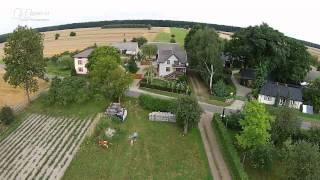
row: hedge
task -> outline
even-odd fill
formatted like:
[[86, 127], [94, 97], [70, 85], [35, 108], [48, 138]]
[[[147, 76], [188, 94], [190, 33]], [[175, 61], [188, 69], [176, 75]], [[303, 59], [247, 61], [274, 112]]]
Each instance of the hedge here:
[[[184, 90], [179, 90], [176, 88], [172, 89], [172, 88], [162, 86], [154, 84], [147, 83], [146, 79], [144, 79], [140, 81], [140, 87], [151, 88], [151, 89], [155, 89], [163, 91], [172, 92], [182, 94], [186, 94], [186, 91]], [[188, 95], [192, 94], [191, 93], [191, 91], [189, 91]]]
[[232, 174], [232, 179], [238, 179], [245, 180], [249, 179], [240, 161], [240, 159], [232, 141], [231, 137], [229, 135], [226, 128], [223, 124], [220, 117], [220, 114], [215, 114], [213, 118], [213, 122], [212, 125], [214, 129], [214, 131], [218, 139], [219, 144], [221, 149], [223, 153], [224, 158], [226, 161], [230, 170], [231, 176]]
[[144, 108], [151, 111], [171, 112], [174, 113], [173, 111], [176, 109], [176, 100], [174, 99], [162, 99], [153, 97], [149, 95], [140, 95], [139, 98], [139, 104]]

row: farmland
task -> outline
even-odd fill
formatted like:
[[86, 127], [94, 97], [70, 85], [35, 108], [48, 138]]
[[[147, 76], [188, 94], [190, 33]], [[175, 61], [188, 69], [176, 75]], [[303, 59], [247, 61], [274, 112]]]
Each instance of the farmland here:
[[19, 127], [0, 143], [1, 148], [0, 151], [0, 179], [37, 179], [41, 178], [46, 179], [60, 179], [71, 161], [77, 150], [83, 140], [85, 133], [91, 122], [91, 118], [80, 119], [78, 118], [56, 117], [48, 115], [34, 114], [29, 114]]
[[[47, 57], [67, 51], [81, 50], [87, 47], [94, 45], [95, 43], [98, 45], [106, 45], [115, 42], [121, 42], [125, 39], [129, 41], [134, 37], [144, 36], [150, 41], [154, 40], [157, 34], [161, 32], [170, 32], [170, 28], [157, 27], [153, 27], [150, 31], [146, 28], [121, 28], [103, 29], [99, 27], [94, 28], [89, 28], [69, 29], [65, 30], [44, 32], [44, 55]], [[3, 51], [4, 43], [0, 43], [0, 58], [3, 57]], [[61, 34], [58, 40], [55, 40], [55, 34], [57, 33]], [[76, 36], [70, 37], [69, 35], [72, 31], [76, 33]]]
[[[4, 81], [2, 77], [3, 77], [4, 71], [3, 71], [0, 66], [0, 107], [5, 105], [14, 106], [14, 105], [21, 104], [27, 101], [27, 98], [23, 89], [18, 87], [19, 88], [15, 88], [10, 85]], [[39, 93], [48, 87], [48, 83], [42, 80], [40, 80], [39, 83], [39, 91], [31, 95], [33, 96]]]

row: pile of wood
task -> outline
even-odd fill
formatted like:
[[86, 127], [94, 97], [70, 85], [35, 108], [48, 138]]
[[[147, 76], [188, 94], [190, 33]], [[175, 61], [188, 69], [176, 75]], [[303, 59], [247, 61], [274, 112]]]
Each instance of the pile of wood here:
[[169, 112], [151, 112], [153, 113], [149, 113], [149, 120], [152, 121], [168, 122], [176, 122], [176, 120], [175, 115]]

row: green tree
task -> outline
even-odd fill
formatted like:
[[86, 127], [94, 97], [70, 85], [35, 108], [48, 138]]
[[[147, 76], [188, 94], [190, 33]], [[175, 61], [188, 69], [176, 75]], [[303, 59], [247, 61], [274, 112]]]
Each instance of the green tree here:
[[148, 42], [148, 41], [144, 36], [143, 38], [142, 36], [137, 38], [135, 37], [130, 41], [133, 42], [137, 42], [139, 47], [140, 47]]
[[320, 77], [312, 82], [311, 83], [308, 87], [303, 90], [303, 94], [304, 102], [308, 103], [313, 106], [314, 112], [318, 113], [319, 111], [320, 113]]
[[298, 180], [317, 179], [320, 177], [320, 157], [319, 146], [305, 141], [300, 141], [292, 145], [292, 144], [287, 147], [287, 150], [285, 160], [285, 166], [284, 166], [286, 171], [285, 176], [286, 179]]
[[110, 77], [112, 85], [111, 86], [110, 91], [109, 89], [110, 96], [113, 99], [117, 99], [119, 103], [121, 102], [121, 98], [123, 97], [125, 93], [129, 88], [130, 85], [133, 80], [130, 74], [126, 73], [124, 69], [119, 66], [110, 73]]
[[69, 36], [74, 37], [72, 36], [76, 36], [76, 32], [72, 32], [74, 31], [70, 32]]
[[118, 50], [119, 49], [113, 48], [115, 47], [106, 46], [102, 46], [97, 48], [90, 54], [87, 65], [86, 66], [90, 72], [91, 68], [92, 70], [91, 66], [99, 59], [102, 59], [107, 58], [105, 59], [111, 58], [109, 59], [114, 59], [115, 63], [120, 64], [121, 62], [120, 54]]
[[279, 107], [279, 111], [276, 113], [275, 120], [272, 124], [271, 133], [271, 138], [274, 144], [278, 146], [282, 146], [284, 142], [293, 136], [299, 133], [301, 125], [301, 120], [299, 120], [297, 114], [291, 109], [287, 107]]
[[59, 32], [58, 34], [57, 32], [55, 35], [55, 40], [58, 40], [60, 36]]
[[[271, 123], [273, 120], [272, 116], [269, 114], [264, 105], [255, 100], [252, 101], [248, 103], [247, 103], [244, 109], [243, 114], [244, 118], [240, 120], [240, 124], [242, 128], [242, 131], [236, 137], [237, 140], [240, 147], [246, 151], [251, 150], [260, 146], [264, 146], [265, 145], [269, 142], [270, 138]], [[245, 156], [244, 154], [244, 158], [245, 160]]]
[[140, 48], [142, 49], [142, 53], [147, 56], [148, 56], [149, 59], [151, 59], [151, 57], [156, 55], [157, 51], [157, 47], [156, 45], [148, 44], [146, 45], [144, 45]]
[[176, 43], [176, 42], [175, 38], [171, 38], [170, 41], [170, 43]]
[[2, 107], [0, 114], [0, 120], [6, 124], [7, 125], [11, 124], [14, 120], [15, 118], [14, 113], [11, 107], [7, 106], [3, 106], [5, 107]]
[[177, 101], [177, 105], [175, 113], [176, 117], [177, 124], [181, 127], [183, 128], [184, 134], [187, 134], [189, 130], [197, 125], [199, 121], [201, 114], [202, 111], [197, 101], [194, 97], [182, 95], [178, 97]]
[[249, 150], [249, 156], [248, 154], [250, 161], [250, 165], [254, 168], [261, 170], [271, 170], [272, 168], [274, 158], [273, 155], [275, 150], [273, 145], [269, 143], [268, 144], [256, 147], [256, 148]]
[[25, 90], [29, 103], [30, 101], [30, 93], [34, 92], [38, 90], [38, 83], [37, 78], [44, 78], [45, 70], [45, 62], [43, 56], [43, 38], [41, 34], [37, 32], [30, 28], [26, 27], [19, 26], [14, 32], [10, 34], [5, 45], [4, 50], [5, 56], [3, 60], [6, 66], [5, 68], [6, 72], [4, 75], [4, 80], [15, 87], [20, 86]]
[[213, 92], [215, 96], [222, 97], [226, 97], [230, 95], [230, 92], [228, 90], [226, 85], [223, 80], [219, 80], [216, 84], [214, 84], [213, 88]]
[[190, 63], [191, 68], [196, 69], [208, 83], [212, 93], [212, 88], [214, 76], [218, 76], [222, 74], [223, 66], [220, 56], [223, 48], [223, 44], [217, 33], [213, 29], [207, 28], [202, 28], [193, 33], [186, 45], [187, 49], [186, 49]]
[[127, 68], [130, 73], [136, 73], [139, 69], [133, 57], [131, 57], [127, 65]]
[[69, 55], [62, 55], [62, 56], [58, 58], [57, 62], [61, 69], [68, 70], [72, 69], [73, 67], [74, 69], [74, 59]]

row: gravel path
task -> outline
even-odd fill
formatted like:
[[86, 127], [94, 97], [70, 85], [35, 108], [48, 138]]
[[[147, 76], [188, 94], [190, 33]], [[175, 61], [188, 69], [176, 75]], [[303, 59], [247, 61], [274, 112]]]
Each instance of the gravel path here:
[[210, 168], [212, 175], [215, 180], [231, 180], [231, 176], [228, 168], [224, 160], [217, 141], [215, 134], [211, 125], [211, 121], [213, 116], [212, 113], [204, 112], [206, 113], [203, 113], [200, 121], [198, 125], [201, 135], [207, 156]]
[[238, 81], [238, 80], [235, 79], [234, 74], [239, 73], [239, 70], [235, 70], [231, 72], [233, 73], [232, 74], [231, 79], [233, 83], [236, 87], [236, 96], [246, 97], [249, 93], [251, 93], [252, 90], [251, 89], [241, 85]]

